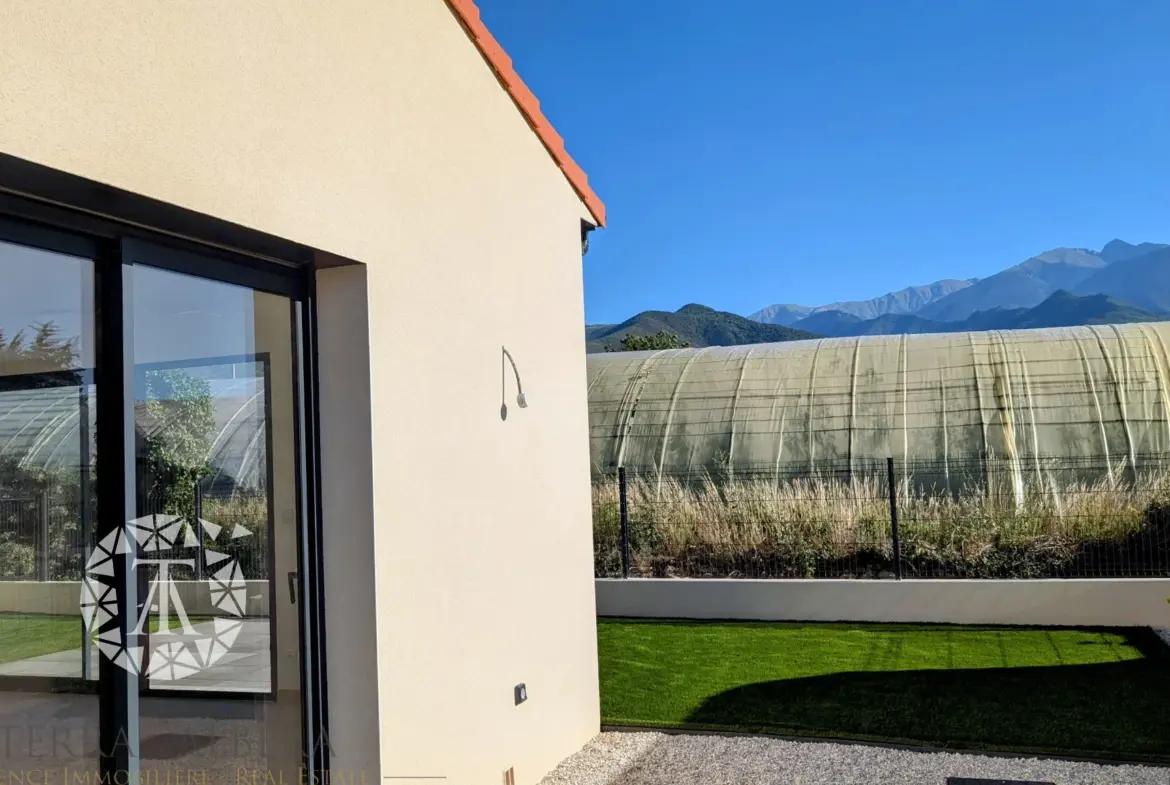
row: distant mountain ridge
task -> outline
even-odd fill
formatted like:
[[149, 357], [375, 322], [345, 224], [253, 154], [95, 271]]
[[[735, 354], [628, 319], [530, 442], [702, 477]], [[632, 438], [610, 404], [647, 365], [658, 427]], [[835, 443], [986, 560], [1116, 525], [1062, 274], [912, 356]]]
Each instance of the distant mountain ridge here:
[[1134, 245], [1118, 239], [1114, 239], [1105, 245], [1098, 254], [1109, 264], [1141, 256], [1170, 247], [1166, 244], [1146, 242]]
[[816, 307], [780, 304], [768, 306], [747, 317], [765, 323], [791, 326], [798, 321], [816, 313], [832, 311], [846, 313], [861, 319], [872, 319], [888, 314], [906, 314], [913, 313], [935, 301], [974, 284], [978, 279], [947, 279], [921, 286], [912, 286], [868, 300], [839, 302]]
[[1072, 291], [1081, 294], [1104, 293], [1144, 309], [1159, 312], [1170, 312], [1170, 246], [1161, 246], [1152, 252], [1125, 257], [1098, 271], [1078, 284]]
[[628, 334], [651, 335], [661, 330], [674, 334], [693, 346], [737, 345], [811, 339], [822, 337], [843, 337], [1019, 329], [1144, 322], [1170, 319], [1168, 314], [1143, 310], [1103, 294], [1079, 295], [1059, 289], [1039, 304], [1030, 308], [996, 308], [975, 312], [965, 319], [954, 321], [931, 320], [915, 314], [884, 314], [868, 321], [841, 311], [818, 311], [797, 322], [795, 327], [760, 324], [739, 316], [695, 304], [685, 306], [676, 312], [646, 311], [619, 325], [598, 325], [586, 327], [587, 351], [620, 350], [621, 337]]
[[620, 349], [621, 338], [626, 335], [653, 335], [661, 330], [675, 335], [692, 346], [723, 346], [798, 340], [821, 337], [811, 333], [780, 325], [763, 324], [735, 314], [717, 311], [704, 305], [689, 304], [674, 312], [664, 311], [645, 311], [617, 325], [587, 325], [585, 329], [587, 352], [595, 352]]
[[870, 320], [860, 320], [852, 315], [837, 311], [820, 312], [796, 323], [797, 328], [837, 337], [872, 335], [912, 334], [1016, 329], [1157, 321], [1169, 318], [1164, 314], [1143, 310], [1101, 294], [1079, 296], [1065, 290], [1058, 290], [1033, 308], [996, 308], [975, 312], [965, 319], [956, 321], [932, 320], [916, 314], [889, 314]]
[[647, 311], [616, 325], [586, 325], [586, 338], [588, 351], [618, 350], [623, 334], [653, 335], [661, 329], [694, 346], [733, 345], [829, 337], [1014, 329], [1170, 320], [1170, 244], [1147, 242], [1133, 244], [1115, 238], [1099, 250], [1061, 247], [1046, 251], [983, 279], [946, 279], [904, 289], [868, 300], [833, 303], [820, 306], [775, 304], [744, 317], [691, 303], [675, 312]]
[[953, 293], [930, 304], [915, 313], [921, 317], [942, 321], [955, 321], [965, 319], [977, 311], [998, 308], [1027, 308], [1037, 305], [1057, 290], [1073, 288], [1109, 263], [1094, 253], [1084, 249], [1058, 248], [1038, 255], [1012, 267], [981, 280], [967, 289]]
[[766, 324], [790, 325], [810, 315], [813, 311], [814, 307], [789, 304], [775, 304], [766, 307], [748, 316], [749, 319]]
[[[1026, 309], [1038, 306], [1060, 290], [1080, 295], [1102, 294], [1139, 309], [1153, 313], [1170, 312], [1170, 245], [1147, 242], [1134, 244], [1115, 238], [1098, 251], [1080, 248], [1058, 248], [1044, 252], [986, 278], [961, 280], [949, 279], [922, 287], [912, 287], [869, 300], [814, 307], [795, 305], [774, 305], [757, 311], [750, 319], [810, 329], [820, 325], [839, 330], [840, 316], [816, 316], [827, 313], [845, 314], [863, 322], [889, 316], [913, 315], [930, 322], [963, 322], [977, 313], [1002, 309]], [[917, 323], [913, 320], [885, 319], [873, 325], [874, 329], [900, 329]]]

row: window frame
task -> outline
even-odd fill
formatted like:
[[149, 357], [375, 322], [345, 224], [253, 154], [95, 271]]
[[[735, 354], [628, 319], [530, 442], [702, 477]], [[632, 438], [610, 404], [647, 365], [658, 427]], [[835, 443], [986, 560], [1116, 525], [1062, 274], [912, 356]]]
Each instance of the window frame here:
[[[127, 400], [133, 409], [133, 368], [127, 368], [124, 322], [127, 315], [123, 277], [125, 264], [154, 267], [285, 296], [291, 300], [295, 363], [299, 366], [294, 385], [296, 464], [299, 473], [297, 559], [301, 576], [297, 596], [301, 659], [301, 760], [312, 782], [326, 782], [329, 760], [323, 573], [319, 398], [318, 387], [315, 251], [291, 242], [0, 154], [0, 242], [90, 259], [94, 266], [94, 328], [98, 338], [94, 367], [81, 371], [98, 386], [98, 434], [93, 438], [99, 454], [111, 455], [98, 474], [97, 537], [109, 530], [109, 520], [125, 520], [127, 470], [133, 472], [133, 447], [125, 442]], [[70, 691], [99, 694], [100, 776], [119, 782], [137, 775], [136, 754], [123, 740], [138, 740], [138, 696], [159, 693], [141, 691], [137, 678], [100, 657], [98, 682], [67, 679]], [[0, 689], [50, 691], [65, 685], [59, 679], [32, 677], [0, 677]], [[114, 206], [113, 214], [96, 209], [95, 201]]]

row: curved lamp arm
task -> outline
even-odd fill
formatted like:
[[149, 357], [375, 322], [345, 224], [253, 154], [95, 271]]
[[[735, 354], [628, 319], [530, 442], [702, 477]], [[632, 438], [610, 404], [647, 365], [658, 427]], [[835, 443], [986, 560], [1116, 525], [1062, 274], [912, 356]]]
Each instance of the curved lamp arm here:
[[515, 362], [508, 350], [502, 346], [501, 373], [502, 394], [501, 413], [501, 419], [506, 419], [507, 414], [506, 393], [506, 372], [507, 368], [504, 361], [511, 365], [515, 378], [518, 392], [516, 398], [516, 402], [519, 408], [526, 408], [528, 404], [525, 395], [522, 390], [522, 385], [520, 376]]

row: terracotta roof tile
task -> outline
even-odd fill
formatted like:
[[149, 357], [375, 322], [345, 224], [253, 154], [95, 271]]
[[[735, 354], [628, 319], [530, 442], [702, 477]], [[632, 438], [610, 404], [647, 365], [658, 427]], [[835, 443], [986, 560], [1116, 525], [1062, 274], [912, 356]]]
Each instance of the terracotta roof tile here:
[[587, 207], [599, 227], [604, 227], [606, 222], [606, 206], [589, 186], [587, 175], [566, 151], [563, 140], [540, 110], [540, 102], [514, 70], [511, 59], [482, 22], [478, 8], [473, 0], [445, 0], [460, 21], [465, 30], [512, 99], [542, 142], [571, 185]]

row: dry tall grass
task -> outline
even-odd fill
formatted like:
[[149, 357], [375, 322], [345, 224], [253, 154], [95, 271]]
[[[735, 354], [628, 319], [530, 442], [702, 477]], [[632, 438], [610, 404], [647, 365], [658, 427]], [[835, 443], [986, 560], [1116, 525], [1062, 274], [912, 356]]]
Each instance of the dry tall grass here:
[[[708, 475], [689, 478], [632, 477], [627, 485], [632, 569], [636, 574], [801, 576], [874, 574], [890, 568], [892, 552], [889, 498], [885, 476], [724, 479]], [[1095, 479], [1071, 479], [1067, 473], [1045, 466], [1024, 477], [1020, 472], [995, 472], [987, 478], [959, 480], [947, 493], [906, 480], [898, 484], [897, 502], [903, 559], [909, 571], [918, 573], [1034, 577], [1085, 557], [1086, 547], [1133, 547], [1135, 538], [1145, 551], [1158, 535], [1150, 532], [1151, 514], [1170, 501], [1170, 471], [1112, 472]], [[596, 479], [593, 491], [596, 553], [598, 574], [613, 574], [619, 563], [619, 504], [617, 480], [611, 476]], [[1161, 553], [1149, 555], [1167, 559], [1164, 540]]]
[[203, 517], [222, 526], [243, 525], [253, 532], [266, 530], [268, 522], [268, 499], [266, 494], [259, 492], [243, 493], [221, 497], [205, 496], [202, 500], [202, 509]]
[[237, 494], [225, 497], [203, 497], [203, 518], [226, 528], [234, 528], [238, 523], [251, 532], [250, 536], [230, 539], [219, 544], [218, 548], [234, 558], [240, 566], [245, 578], [251, 580], [262, 580], [269, 577], [269, 516], [267, 495], [261, 492]]

